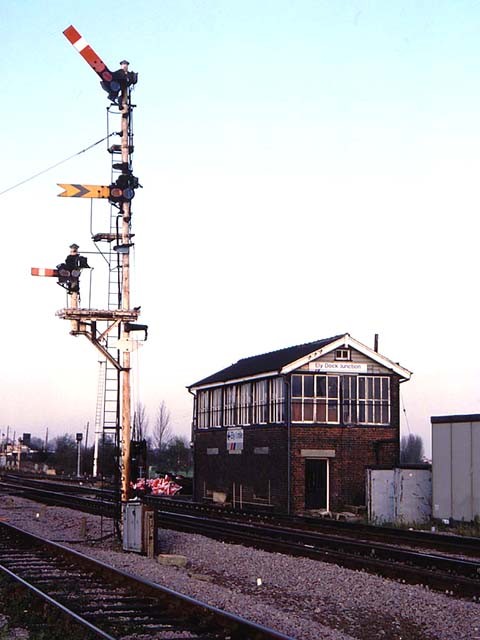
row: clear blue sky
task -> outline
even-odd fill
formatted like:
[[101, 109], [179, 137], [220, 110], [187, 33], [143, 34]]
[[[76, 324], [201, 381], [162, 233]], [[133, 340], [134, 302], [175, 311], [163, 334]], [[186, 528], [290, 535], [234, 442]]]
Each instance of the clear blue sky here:
[[[78, 2], [0, 1], [0, 37], [2, 45], [2, 168], [0, 191], [77, 152], [105, 135], [106, 96], [93, 72], [63, 36], [62, 31], [72, 23], [112, 69], [125, 56], [140, 77], [136, 90], [134, 169], [144, 187], [134, 200], [135, 269], [131, 301], [142, 306], [141, 321], [150, 325], [149, 339], [135, 362], [134, 400], [144, 402], [151, 417], [163, 399], [171, 410], [174, 428], [183, 435], [190, 433], [191, 399], [185, 386], [243, 357], [346, 332], [372, 346], [375, 332], [380, 335], [380, 351], [415, 373], [401, 391], [409, 425], [403, 420], [402, 433], [420, 433], [429, 447], [431, 415], [479, 412], [478, 277], [480, 3], [471, 1], [244, 1]], [[53, 433], [74, 432], [94, 422], [98, 355], [85, 339], [68, 336], [69, 325], [54, 315], [66, 303], [63, 293], [53, 280], [30, 277], [30, 266], [53, 267], [64, 258], [71, 241], [90, 251], [90, 202], [56, 198], [59, 183], [108, 184], [110, 159], [102, 145], [0, 197], [4, 235], [1, 256], [3, 304], [0, 427], [43, 434], [47, 424]], [[108, 204], [94, 202], [95, 231], [108, 216]]]

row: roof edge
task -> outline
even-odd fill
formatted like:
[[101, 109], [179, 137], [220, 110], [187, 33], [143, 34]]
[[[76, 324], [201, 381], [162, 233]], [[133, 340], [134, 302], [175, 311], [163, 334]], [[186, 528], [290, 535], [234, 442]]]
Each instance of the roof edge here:
[[279, 370], [274, 370], [276, 371], [264, 372], [248, 376], [237, 378], [228, 379], [223, 381], [218, 381], [213, 383], [195, 384], [185, 387], [190, 390], [194, 389], [195, 390], [209, 389], [217, 387], [221, 387], [232, 384], [253, 380], [257, 380], [271, 377], [279, 375]]
[[347, 333], [322, 347], [305, 356], [282, 367], [279, 373], [289, 373], [294, 370], [323, 355], [330, 353], [341, 346], [350, 346], [382, 365], [392, 370], [405, 380], [409, 380], [412, 374], [409, 370], [396, 363], [364, 344], [353, 338], [350, 334]]
[[480, 414], [455, 414], [457, 415], [437, 416], [431, 416], [431, 424], [454, 423], [461, 423], [476, 422], [480, 422]]

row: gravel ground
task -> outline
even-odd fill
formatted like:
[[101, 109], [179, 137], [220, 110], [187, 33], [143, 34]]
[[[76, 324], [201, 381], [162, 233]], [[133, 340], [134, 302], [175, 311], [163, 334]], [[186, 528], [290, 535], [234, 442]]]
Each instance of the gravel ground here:
[[1, 614], [0, 615], [0, 640], [29, 640], [29, 634], [28, 630], [18, 627], [13, 627], [13, 628], [9, 625], [9, 621], [7, 617]]
[[66, 543], [107, 563], [256, 622], [273, 628], [298, 640], [480, 640], [480, 604], [456, 599], [418, 587], [401, 584], [375, 576], [307, 559], [290, 557], [211, 540], [203, 536], [164, 530], [159, 531], [161, 553], [185, 555], [188, 561], [186, 567], [162, 566], [155, 560], [123, 551], [112, 537], [99, 543], [98, 539], [112, 532], [111, 521], [64, 508], [42, 506], [22, 498], [0, 496], [0, 518], [28, 531]]

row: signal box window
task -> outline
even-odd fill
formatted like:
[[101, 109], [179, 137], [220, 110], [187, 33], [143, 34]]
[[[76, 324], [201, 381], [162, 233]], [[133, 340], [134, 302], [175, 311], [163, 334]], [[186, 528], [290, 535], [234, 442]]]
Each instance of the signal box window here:
[[339, 423], [339, 376], [311, 375], [292, 375], [292, 420], [295, 422], [304, 422]]
[[350, 361], [351, 359], [351, 354], [349, 349], [337, 349], [335, 352], [335, 360]]
[[386, 425], [390, 424], [390, 379], [385, 376], [356, 376], [312, 375], [294, 374], [292, 378], [292, 422], [337, 424], [341, 421], [345, 425]]

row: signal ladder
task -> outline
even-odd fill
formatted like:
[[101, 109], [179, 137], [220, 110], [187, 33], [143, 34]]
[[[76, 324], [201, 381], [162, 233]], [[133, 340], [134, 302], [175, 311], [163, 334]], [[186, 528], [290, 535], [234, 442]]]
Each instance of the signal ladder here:
[[[93, 239], [95, 243], [107, 243], [108, 249], [100, 251], [108, 263], [108, 279], [107, 306], [108, 310], [122, 309], [122, 288], [123, 272], [121, 259], [122, 223], [122, 213], [121, 208], [112, 203], [110, 209], [109, 232], [94, 235]], [[115, 474], [119, 469], [120, 447], [120, 382], [121, 372], [106, 358], [104, 363], [104, 379], [99, 384], [103, 389], [103, 438], [113, 440], [115, 447]], [[111, 184], [115, 183], [117, 178], [120, 174], [132, 171], [131, 155], [133, 151], [131, 88], [127, 89], [128, 112], [128, 168], [122, 162], [122, 148], [120, 144], [113, 144], [107, 149], [111, 156]], [[120, 362], [120, 352], [116, 345], [121, 333], [120, 324], [117, 328], [106, 334], [106, 348], [116, 362]], [[107, 108], [107, 140], [111, 139], [112, 132], [119, 131], [120, 127], [113, 129], [112, 125], [118, 125], [119, 119], [123, 116], [121, 112], [113, 111], [116, 107], [112, 105]], [[130, 240], [134, 234], [129, 233]]]

